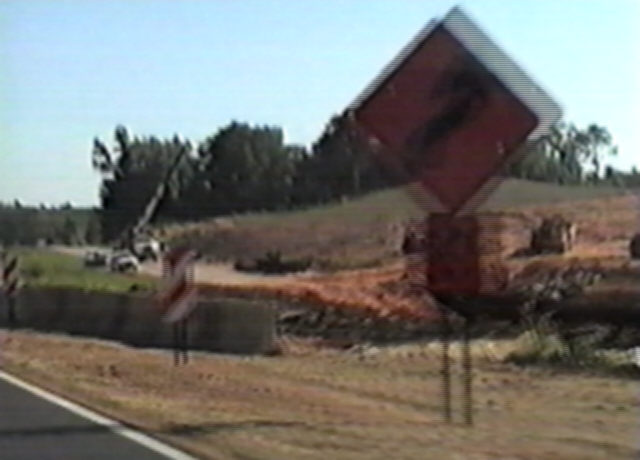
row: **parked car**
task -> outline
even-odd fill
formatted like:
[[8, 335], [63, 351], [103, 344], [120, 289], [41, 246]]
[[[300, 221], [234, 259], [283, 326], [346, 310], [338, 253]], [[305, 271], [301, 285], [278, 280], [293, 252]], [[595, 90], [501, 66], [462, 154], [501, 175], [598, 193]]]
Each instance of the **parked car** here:
[[134, 272], [134, 273], [138, 271], [140, 267], [140, 263], [136, 256], [131, 253], [127, 251], [121, 251], [113, 254], [110, 259], [109, 265], [111, 271], [123, 273]]
[[158, 260], [162, 252], [162, 247], [160, 242], [154, 239], [148, 239], [142, 240], [134, 242], [134, 248], [135, 254], [141, 262], [150, 259], [154, 261]]
[[99, 251], [88, 251], [84, 257], [84, 265], [88, 267], [103, 267], [107, 265], [108, 256], [104, 253]]

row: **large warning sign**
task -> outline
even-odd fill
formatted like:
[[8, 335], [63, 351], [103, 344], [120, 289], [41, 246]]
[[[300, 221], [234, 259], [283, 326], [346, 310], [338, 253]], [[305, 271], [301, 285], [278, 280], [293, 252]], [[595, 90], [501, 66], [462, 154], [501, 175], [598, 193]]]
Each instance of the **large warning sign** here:
[[436, 199], [442, 212], [457, 212], [496, 174], [518, 147], [528, 140], [542, 136], [560, 116], [560, 108], [536, 85], [458, 9], [454, 8], [442, 22], [431, 22], [398, 56], [350, 107], [358, 128], [382, 145], [387, 155], [408, 181], [417, 182]]

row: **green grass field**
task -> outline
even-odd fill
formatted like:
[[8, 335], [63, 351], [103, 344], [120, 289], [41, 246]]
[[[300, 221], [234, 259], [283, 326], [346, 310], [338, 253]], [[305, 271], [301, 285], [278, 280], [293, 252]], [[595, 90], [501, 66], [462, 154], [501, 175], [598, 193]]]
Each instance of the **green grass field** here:
[[34, 249], [22, 248], [12, 252], [19, 256], [19, 263], [21, 278], [26, 285], [32, 287], [64, 287], [75, 288], [90, 291], [117, 292], [127, 292], [133, 289], [144, 290], [154, 289], [154, 280], [146, 276], [111, 273], [103, 269], [89, 268], [84, 267], [82, 261], [78, 258], [70, 255], [60, 254], [41, 249]]

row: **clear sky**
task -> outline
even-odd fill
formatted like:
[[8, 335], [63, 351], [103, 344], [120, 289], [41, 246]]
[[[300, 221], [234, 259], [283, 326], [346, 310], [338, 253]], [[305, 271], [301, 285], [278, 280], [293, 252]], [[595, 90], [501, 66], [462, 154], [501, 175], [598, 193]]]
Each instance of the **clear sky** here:
[[621, 151], [616, 167], [640, 166], [640, 0], [472, 0], [455, 2], [435, 0], [209, 0], [46, 1], [2, 0], [0, 4], [0, 202], [18, 198], [24, 203], [91, 205], [98, 203], [98, 178], [89, 165], [92, 140], [95, 135], [111, 144], [115, 124], [125, 124], [133, 134], [167, 137], [177, 133], [198, 142], [232, 120], [281, 125], [289, 142], [310, 144], [318, 135], [331, 115], [342, 110], [429, 19], [442, 16], [458, 3], [496, 42], [520, 63], [564, 107], [565, 119], [583, 126], [593, 121], [608, 127]]

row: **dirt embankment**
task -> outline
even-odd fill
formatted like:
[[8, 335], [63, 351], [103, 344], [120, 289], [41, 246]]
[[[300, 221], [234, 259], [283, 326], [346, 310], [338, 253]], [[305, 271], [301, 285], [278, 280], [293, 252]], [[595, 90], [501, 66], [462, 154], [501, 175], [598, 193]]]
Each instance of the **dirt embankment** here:
[[[632, 282], [640, 273], [629, 260], [627, 245], [638, 224], [638, 210], [635, 196], [624, 196], [595, 200], [531, 206], [497, 213], [503, 221], [502, 237], [503, 254], [512, 277], [511, 292], [531, 288], [531, 295], [536, 296], [541, 293], [557, 301], [558, 297], [573, 308], [588, 310], [606, 321], [608, 311], [618, 313], [626, 310], [638, 315], [639, 283]], [[234, 270], [231, 263], [203, 262], [196, 264], [195, 277], [203, 293], [261, 296], [355, 312], [356, 318], [361, 313], [393, 323], [401, 321], [405, 323], [431, 321], [439, 318], [434, 303], [428, 295], [418, 297], [408, 289], [403, 261], [397, 257], [377, 268], [350, 270], [322, 274], [313, 272], [283, 276], [242, 273]], [[578, 224], [578, 242], [570, 253], [560, 256], [512, 257], [513, 253], [527, 245], [531, 230], [544, 218], [556, 214], [561, 214]], [[312, 231], [301, 227], [307, 220], [297, 219], [288, 231], [284, 225], [271, 225], [267, 219], [252, 226], [244, 226], [239, 235], [267, 248], [280, 243], [315, 251], [320, 247], [316, 243], [325, 236], [321, 230]], [[217, 247], [225, 241], [224, 235], [235, 234], [240, 230], [230, 222], [223, 226], [219, 223], [208, 228], [206, 224], [195, 224], [185, 227], [182, 234], [196, 248], [215, 240]], [[381, 242], [380, 250], [399, 244], [398, 232], [388, 233], [388, 227], [379, 226], [378, 230], [370, 229]], [[159, 264], [143, 264], [142, 272], [155, 276], [161, 273]], [[350, 247], [354, 251], [361, 246], [349, 246], [350, 238], [333, 241], [332, 237], [322, 241], [329, 246], [339, 240]], [[330, 236], [340, 234], [335, 218]], [[507, 307], [516, 311], [521, 305], [514, 301]], [[295, 310], [288, 310], [289, 322], [294, 322]], [[82, 254], [76, 249], [64, 249], [76, 255]], [[508, 317], [512, 312], [504, 310], [498, 311]], [[357, 233], [359, 228], [356, 224], [349, 231]], [[300, 324], [315, 322], [308, 317]], [[504, 298], [508, 300], [511, 293], [505, 292]], [[496, 305], [487, 305], [495, 310]]]
[[[640, 319], [640, 267], [628, 259], [628, 242], [638, 223], [638, 212], [635, 197], [625, 196], [597, 200], [534, 206], [517, 210], [498, 213], [503, 223], [502, 235], [503, 255], [511, 275], [511, 282], [504, 295], [484, 304], [485, 310], [504, 319], [516, 319], [524, 302], [533, 299], [543, 311], [558, 310], [557, 319], [570, 322], [574, 320], [612, 323], [621, 326]], [[315, 323], [319, 330], [339, 330], [342, 324], [346, 330], [349, 319], [330, 319], [341, 311], [365, 312], [371, 316], [388, 320], [385, 324], [401, 323], [413, 325], [427, 323], [439, 318], [434, 302], [428, 295], [418, 296], [408, 288], [403, 260], [398, 260], [381, 268], [344, 271], [325, 275], [313, 274], [284, 277], [249, 278], [242, 275], [242, 282], [223, 283], [203, 275], [201, 281], [213, 289], [268, 295], [320, 305], [330, 305], [338, 308], [336, 314], [300, 316], [293, 310], [287, 317], [290, 330], [308, 329]], [[515, 252], [528, 244], [531, 230], [545, 218], [559, 213], [578, 224], [578, 243], [569, 253], [557, 256], [511, 257]], [[414, 334], [411, 326], [398, 333], [398, 337], [410, 337]], [[207, 268], [201, 267], [202, 273], [207, 273]]]

